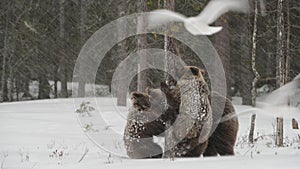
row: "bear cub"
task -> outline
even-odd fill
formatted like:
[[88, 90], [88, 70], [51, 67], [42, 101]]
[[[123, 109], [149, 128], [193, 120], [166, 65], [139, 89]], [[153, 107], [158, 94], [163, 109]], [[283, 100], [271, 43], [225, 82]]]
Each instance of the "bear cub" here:
[[146, 92], [148, 93], [136, 92], [131, 93], [131, 105], [127, 119], [127, 123], [124, 132], [124, 138], [125, 147], [127, 151], [127, 155], [131, 158], [137, 159], [138, 158], [161, 158], [163, 153], [162, 148], [157, 144], [153, 140], [153, 136], [158, 136], [163, 134], [165, 130], [165, 115], [164, 111], [167, 109], [165, 101], [165, 97], [164, 99], [160, 89], [147, 89]]

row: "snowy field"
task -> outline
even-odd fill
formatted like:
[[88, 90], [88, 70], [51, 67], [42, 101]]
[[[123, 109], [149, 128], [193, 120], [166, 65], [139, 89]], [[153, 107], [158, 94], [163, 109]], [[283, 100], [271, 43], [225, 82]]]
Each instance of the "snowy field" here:
[[[78, 100], [70, 99], [60, 99], [6, 103], [0, 104], [0, 133], [1, 137], [0, 142], [0, 157], [1, 169], [51, 169], [62, 168], [75, 169], [79, 168], [86, 169], [120, 168], [124, 169], [143, 168], [202, 168], [208, 169], [213, 168], [248, 169], [300, 169], [300, 131], [291, 129], [291, 119], [285, 119], [284, 128], [284, 139], [285, 145], [282, 149], [274, 147], [274, 142], [275, 120], [273, 116], [263, 115], [257, 114], [255, 137], [257, 142], [253, 145], [247, 144], [247, 136], [249, 131], [251, 114], [242, 114], [239, 118], [240, 125], [237, 142], [235, 147], [236, 155], [231, 157], [190, 158], [186, 159], [133, 160], [115, 155], [117, 153], [124, 154], [124, 149], [122, 143], [122, 134], [125, 123], [125, 119], [128, 108], [115, 106], [115, 100], [111, 100], [108, 96], [94, 100], [87, 98]], [[81, 101], [90, 101], [90, 105], [96, 109], [89, 114], [79, 114], [74, 111], [79, 108]], [[235, 106], [238, 112], [249, 107], [239, 105], [239, 99], [234, 98]], [[108, 148], [112, 153], [102, 150]]]

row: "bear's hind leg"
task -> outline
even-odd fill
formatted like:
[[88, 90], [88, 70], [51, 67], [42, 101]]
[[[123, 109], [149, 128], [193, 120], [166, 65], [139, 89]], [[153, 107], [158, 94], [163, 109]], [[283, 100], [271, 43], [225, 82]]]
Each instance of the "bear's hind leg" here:
[[233, 145], [229, 143], [227, 143], [223, 141], [223, 144], [218, 144], [216, 148], [217, 148], [217, 153], [218, 151], [219, 155], [223, 156], [230, 155], [234, 155], [234, 145]]
[[215, 146], [209, 143], [208, 144], [208, 145], [204, 153], [203, 154], [204, 157], [213, 156], [217, 156], [218, 154], [218, 153]]

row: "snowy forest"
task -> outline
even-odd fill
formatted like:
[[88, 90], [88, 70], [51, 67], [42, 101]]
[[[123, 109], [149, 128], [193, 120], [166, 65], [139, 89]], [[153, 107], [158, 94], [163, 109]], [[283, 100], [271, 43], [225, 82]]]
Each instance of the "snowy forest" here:
[[[1, 90], [1, 102], [22, 100], [27, 98], [38, 99], [53, 98], [63, 98], [70, 97], [70, 86], [68, 89], [67, 83], [72, 81], [74, 64], [83, 45], [90, 36], [104, 25], [122, 16], [138, 12], [145, 12], [160, 8], [168, 8], [189, 16], [197, 15], [206, 4], [205, 0], [176, 1], [172, 0], [166, 2], [153, 0], [143, 1], [85, 1], [81, 0], [39, 1], [32, 0], [24, 1], [10, 1], [2, 0], [1, 5]], [[240, 95], [243, 99], [243, 104], [252, 105], [251, 97], [252, 82], [255, 77], [256, 81], [254, 87], [259, 88], [267, 84], [270, 90], [277, 88], [294, 78], [300, 72], [299, 51], [299, 4], [298, 0], [266, 1], [265, 11], [261, 11], [260, 6], [256, 6], [253, 2], [250, 14], [228, 13], [217, 20], [214, 24], [223, 26], [223, 31], [219, 33], [209, 37], [222, 59], [225, 70], [229, 96]], [[153, 34], [149, 34], [138, 44], [137, 39], [142, 36], [130, 37], [111, 49], [99, 67], [96, 83], [110, 86], [113, 73], [117, 65], [131, 52], [140, 48], [163, 47], [163, 37], [155, 38]], [[199, 66], [199, 62], [193, 55], [195, 54], [177, 41], [179, 55], [190, 65]], [[33, 97], [29, 90], [29, 84], [33, 81], [38, 81], [38, 95]], [[51, 86], [48, 81], [53, 81]], [[255, 13], [256, 7], [259, 12]], [[154, 84], [148, 81], [149, 85]], [[254, 65], [255, 71], [251, 66]]]
[[[130, 161], [126, 154], [123, 141], [123, 133], [127, 114], [130, 109], [130, 93], [135, 91], [143, 92], [149, 89], [160, 88], [163, 81], [169, 80], [165, 72], [154, 68], [147, 67], [145, 61], [139, 60], [138, 74], [134, 76], [127, 89], [120, 85], [126, 93], [116, 91], [114, 78], [118, 68], [127, 57], [143, 49], [160, 49], [168, 51], [177, 56], [188, 66], [195, 66], [206, 70], [205, 64], [190, 47], [174, 37], [154, 32], [130, 36], [113, 45], [103, 57], [96, 70], [95, 81], [78, 79], [78, 76], [90, 76], [76, 72], [78, 61], [90, 39], [96, 36], [99, 30], [120, 18], [133, 15], [137, 13], [143, 14], [159, 9], [165, 9], [176, 12], [188, 17], [197, 16], [211, 0], [41, 0], [0, 0], [0, 27], [0, 121], [1, 125], [0, 156], [1, 169], [12, 168], [139, 168], [144, 166], [162, 168], [170, 167], [177, 168], [201, 166], [205, 168], [220, 168], [225, 166], [232, 168], [299, 168], [300, 142], [300, 132], [298, 124], [300, 120], [300, 77], [300, 0], [248, 0], [250, 7], [249, 12], [226, 12], [211, 25], [223, 27], [221, 31], [207, 37], [222, 62], [226, 81], [226, 96], [235, 109], [239, 123], [238, 131], [234, 148], [235, 156], [226, 158], [197, 158], [190, 160], [178, 160], [174, 159], [158, 161], [144, 160]], [[111, 39], [118, 38], [130, 31], [125, 26], [113, 28], [113, 37], [100, 37], [101, 42], [111, 43]], [[141, 18], [135, 30], [145, 29], [147, 18]], [[160, 145], [165, 143], [158, 137], [153, 139]], [[166, 65], [167, 69], [175, 70], [174, 65]], [[210, 84], [208, 75], [204, 74], [206, 81]], [[169, 28], [176, 32], [176, 27]], [[270, 107], [263, 107], [268, 103]]]

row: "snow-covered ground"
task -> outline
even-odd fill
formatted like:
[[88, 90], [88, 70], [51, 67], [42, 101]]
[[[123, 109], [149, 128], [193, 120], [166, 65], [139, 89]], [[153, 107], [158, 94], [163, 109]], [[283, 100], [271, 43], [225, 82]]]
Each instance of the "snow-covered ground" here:
[[[5, 103], [0, 104], [0, 133], [1, 137], [0, 142], [0, 160], [1, 168], [6, 169], [13, 169], [17, 168], [24, 169], [44, 169], [67, 168], [74, 169], [78, 168], [87, 169], [120, 168], [124, 169], [141, 168], [203, 168], [207, 169], [211, 168], [250, 169], [300, 169], [300, 131], [291, 129], [291, 119], [286, 118], [284, 123], [285, 147], [281, 148], [274, 147], [274, 117], [265, 114], [261, 115], [257, 114], [255, 136], [257, 142], [253, 145], [247, 144], [247, 136], [249, 131], [251, 114], [242, 114], [239, 118], [240, 125], [237, 142], [235, 147], [236, 155], [231, 157], [220, 157], [177, 159], [173, 160], [167, 159], [161, 159], [133, 160], [118, 156], [113, 154], [124, 155], [124, 149], [122, 143], [122, 134], [125, 123], [125, 119], [128, 108], [115, 106], [115, 100], [107, 97], [92, 99], [93, 98], [76, 99], [60, 99]], [[95, 108], [90, 114], [79, 114], [74, 111], [79, 108], [82, 101], [91, 101], [89, 105]], [[234, 98], [235, 106], [238, 112], [249, 107], [239, 105], [239, 99]], [[108, 150], [112, 153], [103, 150]]]

